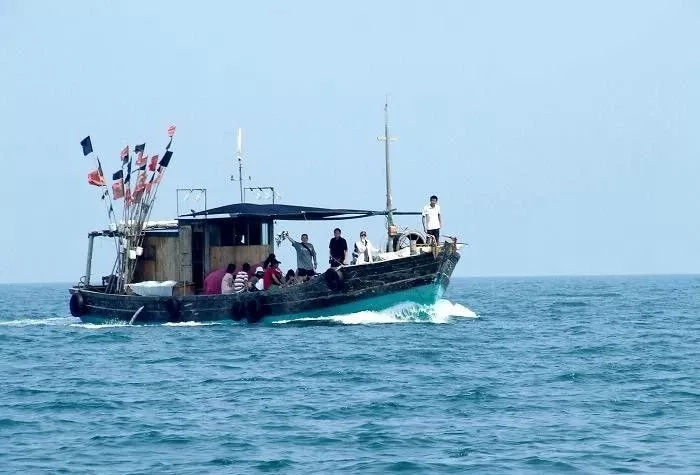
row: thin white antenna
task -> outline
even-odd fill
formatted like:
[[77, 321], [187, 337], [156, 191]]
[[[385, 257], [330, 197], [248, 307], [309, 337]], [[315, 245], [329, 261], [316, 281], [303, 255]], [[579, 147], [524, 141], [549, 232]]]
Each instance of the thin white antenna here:
[[244, 201], [244, 196], [242, 174], [242, 163], [243, 159], [242, 152], [242, 129], [238, 127], [237, 131], [236, 146], [236, 156], [238, 160], [239, 168], [239, 178], [240, 198], [242, 204]]

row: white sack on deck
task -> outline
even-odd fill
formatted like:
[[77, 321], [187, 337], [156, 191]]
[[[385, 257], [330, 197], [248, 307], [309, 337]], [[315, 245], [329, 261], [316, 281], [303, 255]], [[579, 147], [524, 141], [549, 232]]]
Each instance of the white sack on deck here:
[[143, 281], [145, 282], [133, 283], [126, 285], [135, 295], [144, 296], [172, 296], [174, 286], [178, 283], [175, 281], [166, 281], [162, 282], [154, 281]]

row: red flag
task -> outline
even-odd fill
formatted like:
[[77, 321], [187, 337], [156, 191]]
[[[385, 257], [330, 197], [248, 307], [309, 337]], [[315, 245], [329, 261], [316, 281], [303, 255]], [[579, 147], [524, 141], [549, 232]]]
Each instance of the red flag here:
[[146, 164], [148, 157], [148, 156], [143, 154], [143, 152], [139, 152], [136, 159], [135, 163], [137, 167], [140, 167]]
[[124, 190], [123, 179], [120, 179], [114, 182], [113, 182], [112, 186], [113, 198], [116, 200], [120, 199], [124, 197]]
[[146, 174], [142, 172], [143, 173], [139, 173], [139, 174], [135, 188], [132, 197], [134, 202], [139, 202], [143, 194], [146, 189]]
[[95, 186], [106, 186], [106, 183], [99, 169], [91, 170], [88, 174], [88, 183]]
[[158, 155], [153, 155], [155, 156], [151, 157], [151, 162], [149, 163], [148, 170], [151, 171], [155, 171], [156, 169], [157, 164], [158, 160]]
[[176, 129], [176, 127], [175, 125], [171, 125], [168, 129], [167, 133], [169, 137], [173, 137], [175, 133]]
[[120, 154], [121, 159], [123, 163], [126, 163], [128, 161], [129, 153], [129, 146], [127, 145], [122, 150]]
[[125, 197], [125, 205], [129, 205], [130, 204], [132, 200], [131, 193], [129, 186], [126, 186]]

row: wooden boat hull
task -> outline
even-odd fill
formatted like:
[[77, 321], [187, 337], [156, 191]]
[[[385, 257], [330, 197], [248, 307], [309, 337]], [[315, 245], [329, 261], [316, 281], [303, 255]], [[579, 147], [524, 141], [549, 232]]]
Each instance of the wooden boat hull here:
[[265, 323], [311, 316], [321, 313], [358, 311], [369, 308], [376, 309], [401, 301], [409, 300], [421, 304], [431, 304], [441, 297], [448, 285], [452, 273], [460, 257], [459, 253], [447, 244], [437, 256], [427, 253], [370, 264], [342, 267], [337, 278], [333, 275], [320, 274], [307, 282], [286, 287], [275, 287], [267, 291], [224, 295], [199, 295], [176, 297], [155, 297], [104, 293], [96, 288], [71, 287], [71, 313], [86, 322], [122, 321], [141, 324], [192, 321], [213, 321], [228, 320]]

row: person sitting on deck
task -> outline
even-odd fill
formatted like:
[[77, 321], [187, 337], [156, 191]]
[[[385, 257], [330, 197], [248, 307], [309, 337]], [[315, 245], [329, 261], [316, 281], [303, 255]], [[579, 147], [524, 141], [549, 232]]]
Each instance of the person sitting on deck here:
[[276, 260], [274, 257], [270, 262], [269, 267], [265, 271], [263, 281], [264, 290], [268, 290], [272, 285], [282, 286], [282, 274], [279, 268], [280, 261]]
[[239, 293], [248, 290], [249, 285], [248, 274], [251, 266], [247, 263], [243, 263], [242, 270], [237, 273], [234, 282], [234, 292]]
[[284, 285], [288, 286], [289, 285], [297, 284], [296, 275], [293, 269], [289, 269], [286, 274], [284, 278]]
[[264, 290], [264, 283], [263, 279], [264, 275], [264, 269], [259, 265], [256, 269], [255, 274], [251, 277], [250, 281], [250, 291], [257, 291]]
[[267, 258], [263, 261], [262, 266], [264, 270], [267, 270], [270, 265], [272, 261], [276, 260], [276, 257], [274, 253], [270, 253]]
[[236, 267], [235, 264], [229, 263], [226, 269], [226, 273], [223, 278], [221, 282], [221, 294], [230, 294], [234, 293], [234, 275]]
[[203, 293], [206, 295], [213, 295], [221, 293], [221, 286], [222, 280], [226, 272], [226, 268], [220, 268], [212, 271], [207, 275], [204, 281], [203, 286]]

